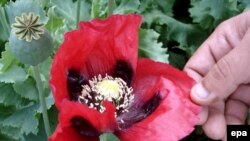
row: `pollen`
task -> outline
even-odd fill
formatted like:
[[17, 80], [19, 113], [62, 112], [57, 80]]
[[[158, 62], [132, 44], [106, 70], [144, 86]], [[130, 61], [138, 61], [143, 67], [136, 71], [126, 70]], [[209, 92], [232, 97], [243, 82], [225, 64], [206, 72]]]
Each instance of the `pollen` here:
[[90, 79], [88, 84], [82, 85], [82, 90], [81, 94], [78, 98], [78, 102], [82, 103], [87, 104], [89, 108], [93, 108], [97, 110], [102, 113], [106, 110], [104, 106], [103, 107], [103, 102], [106, 101], [112, 102], [115, 106], [116, 107], [116, 111], [115, 116], [128, 111], [129, 108], [134, 99], [133, 91], [132, 87], [129, 87], [126, 82], [122, 79], [118, 77], [113, 77], [106, 74], [104, 78], [100, 75], [96, 76], [91, 79]]
[[111, 80], [104, 80], [102, 81], [97, 83], [96, 88], [98, 93], [104, 96], [104, 99], [110, 99], [115, 98], [113, 99], [118, 99], [121, 91], [122, 91], [120, 86], [117, 81]]

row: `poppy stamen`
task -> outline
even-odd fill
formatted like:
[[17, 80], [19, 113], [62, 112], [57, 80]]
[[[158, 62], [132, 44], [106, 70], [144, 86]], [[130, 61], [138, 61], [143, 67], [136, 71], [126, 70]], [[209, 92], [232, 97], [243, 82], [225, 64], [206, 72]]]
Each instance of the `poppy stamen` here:
[[122, 79], [118, 77], [113, 77], [106, 74], [106, 75], [107, 76], [103, 77], [99, 74], [98, 76], [94, 76], [93, 78], [89, 80], [89, 84], [82, 85], [82, 89], [81, 94], [78, 98], [78, 102], [87, 104], [89, 108], [93, 108], [97, 110], [101, 113], [102, 113], [106, 110], [102, 103], [105, 101], [109, 101], [113, 103], [116, 107], [116, 111], [115, 116], [116, 116], [122, 113], [128, 112], [128, 110], [130, 106], [134, 99], [133, 91], [133, 87], [128, 87], [127, 83]]

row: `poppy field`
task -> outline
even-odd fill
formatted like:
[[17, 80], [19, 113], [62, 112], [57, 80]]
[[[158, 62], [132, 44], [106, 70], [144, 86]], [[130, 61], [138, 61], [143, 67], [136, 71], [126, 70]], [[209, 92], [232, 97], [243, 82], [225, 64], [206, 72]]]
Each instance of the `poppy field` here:
[[146, 140], [169, 141], [179, 140], [186, 141], [209, 141], [200, 127], [196, 125], [198, 121], [198, 114], [202, 107], [192, 102], [189, 96], [190, 90], [195, 83], [185, 72], [181, 71], [190, 57], [201, 44], [221, 22], [250, 8], [250, 2], [246, 0], [63, 0], [0, 0], [0, 141], [92, 141], [124, 141], [135, 140], [142, 141]]

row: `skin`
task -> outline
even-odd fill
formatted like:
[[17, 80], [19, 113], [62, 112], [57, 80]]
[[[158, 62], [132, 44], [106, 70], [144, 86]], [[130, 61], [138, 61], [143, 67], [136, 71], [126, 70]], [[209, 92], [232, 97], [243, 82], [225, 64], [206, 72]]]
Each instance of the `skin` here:
[[221, 23], [203, 44], [199, 48], [190, 59], [187, 63], [184, 69], [188, 74], [190, 76], [198, 82], [191, 90], [191, 97], [194, 102], [200, 105], [202, 105], [203, 109], [199, 116], [200, 116], [200, 123], [206, 135], [213, 139], [219, 139], [226, 140], [226, 124], [244, 124], [248, 113], [248, 109], [250, 106], [250, 11], [248, 12], [244, 12]]

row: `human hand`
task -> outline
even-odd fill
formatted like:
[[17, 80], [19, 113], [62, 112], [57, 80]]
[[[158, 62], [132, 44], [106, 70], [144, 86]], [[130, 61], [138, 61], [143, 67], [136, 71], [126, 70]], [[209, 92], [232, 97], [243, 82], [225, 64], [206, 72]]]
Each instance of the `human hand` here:
[[191, 90], [191, 97], [194, 102], [203, 106], [203, 110], [200, 115], [200, 124], [202, 124], [203, 129], [207, 136], [213, 139], [226, 139], [226, 124], [244, 124], [248, 112], [248, 108], [250, 105], [250, 12], [246, 12], [227, 20], [220, 24], [207, 40], [204, 42], [187, 63], [184, 69], [188, 74], [190, 76], [198, 82]]

